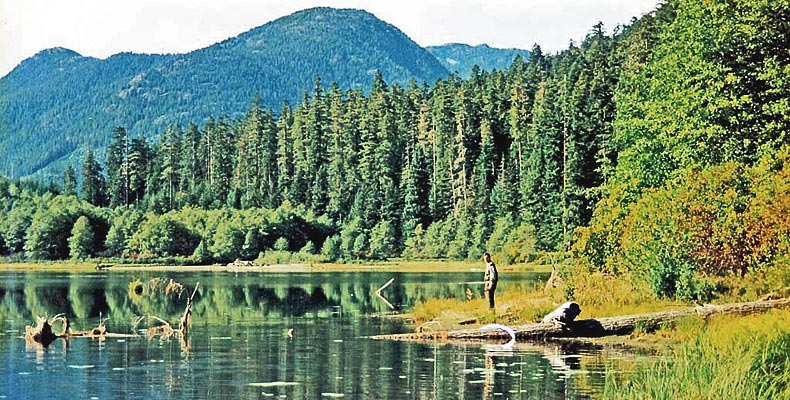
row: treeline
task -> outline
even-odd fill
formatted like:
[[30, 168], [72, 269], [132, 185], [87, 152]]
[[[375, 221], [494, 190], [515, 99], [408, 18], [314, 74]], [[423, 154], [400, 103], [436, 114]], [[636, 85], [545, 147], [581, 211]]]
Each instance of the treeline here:
[[155, 259], [160, 262], [179, 263], [209, 263], [215, 261], [229, 261], [237, 258], [254, 259], [268, 250], [314, 254], [333, 229], [323, 218], [316, 218], [301, 208], [292, 208], [287, 203], [275, 209], [260, 209], [238, 210], [226, 209], [208, 210], [186, 207], [164, 213], [143, 210], [137, 207], [118, 207], [113, 209], [95, 206], [70, 194], [53, 194], [58, 188], [16, 183], [0, 178], [3, 220], [0, 224], [0, 249], [15, 258], [40, 260], [85, 259], [96, 257], [122, 257], [137, 260]]

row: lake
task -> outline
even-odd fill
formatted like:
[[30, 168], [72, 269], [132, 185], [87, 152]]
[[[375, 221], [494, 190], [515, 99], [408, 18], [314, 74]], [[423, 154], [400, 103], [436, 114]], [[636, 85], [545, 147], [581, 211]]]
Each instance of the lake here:
[[[485, 344], [434, 344], [368, 340], [369, 335], [412, 331], [415, 327], [390, 315], [393, 311], [374, 291], [394, 276], [394, 282], [382, 292], [398, 311], [405, 311], [417, 301], [435, 297], [458, 298], [481, 295], [481, 272], [451, 273], [338, 272], [317, 273], [129, 272], [112, 270], [80, 273], [0, 271], [0, 398], [73, 399], [269, 398], [456, 399], [469, 398], [554, 399], [594, 397], [601, 390], [607, 365], [632, 356], [595, 350], [581, 350], [572, 346], [519, 344], [507, 352]], [[200, 282], [194, 302], [192, 324], [186, 341], [149, 339], [145, 335], [99, 340], [86, 338], [58, 339], [46, 349], [26, 347], [23, 330], [39, 315], [68, 314], [74, 329], [90, 329], [104, 319], [109, 332], [136, 334], [132, 327], [137, 317], [154, 315], [176, 324], [196, 283]], [[500, 288], [515, 286], [531, 287], [540, 276], [530, 273], [501, 273]], [[184, 286], [179, 294], [170, 279]]]

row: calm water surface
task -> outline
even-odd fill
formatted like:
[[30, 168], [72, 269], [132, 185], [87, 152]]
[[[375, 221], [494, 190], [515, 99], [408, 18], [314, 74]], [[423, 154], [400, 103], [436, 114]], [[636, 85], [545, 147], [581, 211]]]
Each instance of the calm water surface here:
[[[481, 272], [433, 274], [377, 272], [290, 274], [244, 273], [150, 273], [110, 271], [91, 273], [0, 272], [0, 398], [77, 399], [139, 398], [144, 399], [194, 398], [403, 399], [539, 399], [594, 398], [604, 384], [603, 370], [621, 355], [555, 346], [518, 345], [511, 351], [496, 350], [495, 346], [479, 344], [456, 345], [394, 342], [366, 339], [368, 335], [405, 332], [415, 329], [400, 319], [385, 316], [393, 310], [374, 295], [375, 290], [394, 276], [395, 282], [382, 292], [398, 310], [406, 310], [417, 301], [437, 297], [459, 298], [480, 297]], [[72, 319], [72, 329], [86, 329], [97, 326], [102, 315], [110, 332], [134, 334], [133, 323], [137, 316], [154, 315], [176, 323], [196, 282], [200, 282], [193, 309], [193, 321], [187, 341], [148, 339], [143, 335], [125, 338], [57, 340], [46, 349], [28, 348], [21, 336], [37, 315], [65, 313]], [[500, 285], [530, 287], [538, 276], [527, 273], [503, 273]], [[170, 278], [186, 287], [180, 297], [164, 290]]]

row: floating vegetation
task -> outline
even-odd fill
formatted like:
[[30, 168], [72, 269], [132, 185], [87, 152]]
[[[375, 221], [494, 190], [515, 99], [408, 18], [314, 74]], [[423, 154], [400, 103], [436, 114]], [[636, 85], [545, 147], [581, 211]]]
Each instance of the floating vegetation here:
[[157, 277], [144, 282], [138, 278], [130, 282], [128, 286], [130, 298], [135, 302], [139, 302], [145, 296], [151, 296], [158, 292], [167, 295], [175, 295], [180, 298], [186, 288], [180, 283], [170, 278]]

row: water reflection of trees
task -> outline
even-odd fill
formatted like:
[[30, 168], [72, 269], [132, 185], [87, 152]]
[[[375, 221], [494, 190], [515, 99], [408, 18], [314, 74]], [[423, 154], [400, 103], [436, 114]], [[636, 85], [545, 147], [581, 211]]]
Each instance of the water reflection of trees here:
[[[336, 311], [359, 313], [386, 313], [392, 310], [375, 295], [375, 291], [386, 279], [360, 274], [348, 273], [311, 276], [232, 275], [216, 274], [200, 277], [181, 278], [186, 286], [191, 287], [199, 280], [204, 280], [198, 291], [193, 310], [196, 317], [206, 322], [242, 321], [264, 317], [299, 317], [311, 313], [326, 316]], [[162, 290], [148, 290], [146, 283], [155, 277], [137, 278], [127, 274], [90, 275], [71, 274], [45, 279], [33, 272], [18, 279], [4, 280], [0, 285], [0, 313], [3, 317], [30, 320], [36, 316], [64, 313], [75, 321], [109, 316], [112, 324], [129, 321], [140, 315], [155, 315], [168, 319], [176, 317], [183, 309], [187, 297], [167, 294]], [[403, 309], [428, 298], [465, 298], [468, 284], [442, 282], [430, 277], [418, 277], [411, 280], [399, 279], [383, 293], [389, 301]], [[140, 281], [140, 286], [132, 287], [136, 280]]]

